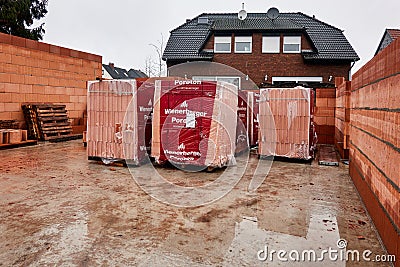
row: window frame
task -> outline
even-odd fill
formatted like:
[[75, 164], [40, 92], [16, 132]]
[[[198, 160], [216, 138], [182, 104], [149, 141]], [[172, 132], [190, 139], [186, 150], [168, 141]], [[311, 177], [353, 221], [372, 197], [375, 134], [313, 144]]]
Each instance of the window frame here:
[[[279, 36], [262, 36], [262, 53], [265, 54], [280, 54], [281, 52], [281, 37]], [[267, 38], [276, 39], [278, 40], [278, 50], [272, 51], [267, 51], [265, 48], [264, 44], [267, 43], [266, 40]]]
[[277, 82], [297, 82], [295, 83], [304, 82], [318, 82], [322, 83], [323, 81], [323, 77], [321, 76], [273, 76], [272, 79], [272, 84], [274, 84]]
[[238, 86], [239, 91], [241, 87], [241, 77], [239, 76], [194, 76], [193, 75], [192, 80], [201, 81], [216, 81], [214, 82], [220, 81], [227, 82], [226, 80], [232, 79], [236, 79], [238, 83], [238, 85], [231, 83], [233, 84], [237, 86]]
[[[283, 53], [294, 54], [302, 53], [301, 52], [301, 47], [302, 37], [300, 36], [284, 36], [283, 41]], [[291, 50], [289, 50], [289, 51], [285, 49], [285, 45], [298, 45], [299, 47], [299, 49], [295, 51]], [[291, 39], [293, 40], [295, 38], [300, 41], [299, 42], [291, 41], [286, 41]]]
[[[232, 47], [232, 36], [214, 36], [214, 53], [231, 53]], [[218, 51], [217, 48], [217, 44], [228, 44], [228, 38], [229, 40], [229, 51], [224, 50]], [[218, 39], [223, 40], [227, 40], [225, 41], [221, 41], [217, 42]]]
[[[234, 46], [235, 53], [246, 54], [251, 54], [252, 52], [252, 48], [253, 40], [252, 36], [235, 36], [234, 43], [235, 41], [235, 48]], [[237, 49], [237, 44], [240, 43], [249, 43], [250, 45], [250, 50], [248, 51], [242, 50], [244, 51], [240, 50]], [[239, 41], [240, 40], [242, 41]]]

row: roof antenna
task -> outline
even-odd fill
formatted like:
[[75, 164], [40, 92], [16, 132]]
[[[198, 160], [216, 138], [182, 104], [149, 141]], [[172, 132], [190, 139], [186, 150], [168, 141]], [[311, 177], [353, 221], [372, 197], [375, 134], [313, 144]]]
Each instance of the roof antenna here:
[[242, 10], [239, 11], [238, 16], [239, 20], [243, 21], [244, 20], [247, 18], [247, 11], [245, 9], [245, 3], [242, 3]]

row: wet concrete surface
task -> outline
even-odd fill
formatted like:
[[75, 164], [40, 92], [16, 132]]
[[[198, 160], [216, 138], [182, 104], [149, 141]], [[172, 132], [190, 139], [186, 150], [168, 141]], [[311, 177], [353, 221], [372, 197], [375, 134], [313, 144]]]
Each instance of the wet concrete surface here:
[[[244, 175], [224, 197], [205, 206], [184, 208], [166, 204], [151, 197], [140, 188], [127, 167], [107, 166], [87, 160], [85, 149], [79, 140], [56, 144], [46, 143], [37, 146], [0, 151], [0, 232], [0, 266], [208, 266], [391, 266], [387, 263], [346, 261], [331, 261], [326, 254], [324, 262], [285, 262], [278, 259], [277, 254], [272, 254], [273, 261], [262, 258], [273, 250], [284, 250], [288, 252], [283, 258], [296, 260], [296, 251], [302, 252], [313, 249], [318, 257], [324, 249], [337, 249], [339, 254], [351, 250], [365, 251], [370, 250], [375, 255], [381, 255], [385, 253], [348, 174], [348, 168], [342, 164], [338, 167], [320, 166], [316, 163], [308, 164], [275, 161], [265, 180], [256, 192], [249, 192], [248, 188], [258, 161], [257, 157], [252, 155]], [[157, 172], [172, 183], [188, 187], [200, 186], [216, 180], [225, 170], [220, 170], [210, 173], [189, 173], [169, 168], [156, 168]], [[347, 249], [340, 250], [337, 245], [339, 239], [347, 240]]]

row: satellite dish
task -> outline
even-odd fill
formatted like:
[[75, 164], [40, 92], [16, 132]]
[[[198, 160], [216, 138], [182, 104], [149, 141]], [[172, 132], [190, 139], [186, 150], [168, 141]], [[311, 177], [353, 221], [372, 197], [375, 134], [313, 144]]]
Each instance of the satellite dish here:
[[241, 10], [238, 14], [238, 18], [243, 21], [244, 20], [247, 18], [247, 12], [245, 10]]
[[274, 7], [273, 7], [269, 9], [267, 13], [267, 17], [273, 20], [279, 17], [280, 14], [278, 9]]
[[242, 9], [243, 10], [239, 11], [238, 16], [239, 20], [243, 20], [242, 21], [246, 19], [247, 17], [247, 11], [245, 9], [244, 3], [242, 3]]

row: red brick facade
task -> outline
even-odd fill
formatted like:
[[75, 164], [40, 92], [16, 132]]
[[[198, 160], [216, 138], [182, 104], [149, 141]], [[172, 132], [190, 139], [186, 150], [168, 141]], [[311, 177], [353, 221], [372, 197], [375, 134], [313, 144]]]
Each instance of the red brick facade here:
[[[328, 82], [329, 76], [336, 77], [344, 77], [348, 78], [351, 66], [350, 62], [329, 62], [313, 63], [305, 62], [302, 55], [299, 53], [295, 54], [283, 53], [283, 39], [285, 35], [281, 33], [280, 53], [274, 54], [262, 53], [262, 33], [254, 33], [252, 40], [252, 54], [234, 53], [234, 38], [235, 34], [232, 34], [231, 53], [215, 53], [212, 61], [230, 66], [240, 71], [246, 75], [257, 84], [265, 83], [265, 76], [268, 75], [268, 82], [272, 82], [271, 77], [289, 77], [323, 77], [323, 82]], [[302, 37], [302, 50], [309, 50], [313, 49], [311, 43], [304, 34]], [[212, 34], [203, 49], [214, 50], [214, 37]], [[168, 61], [168, 67], [180, 62]]]

